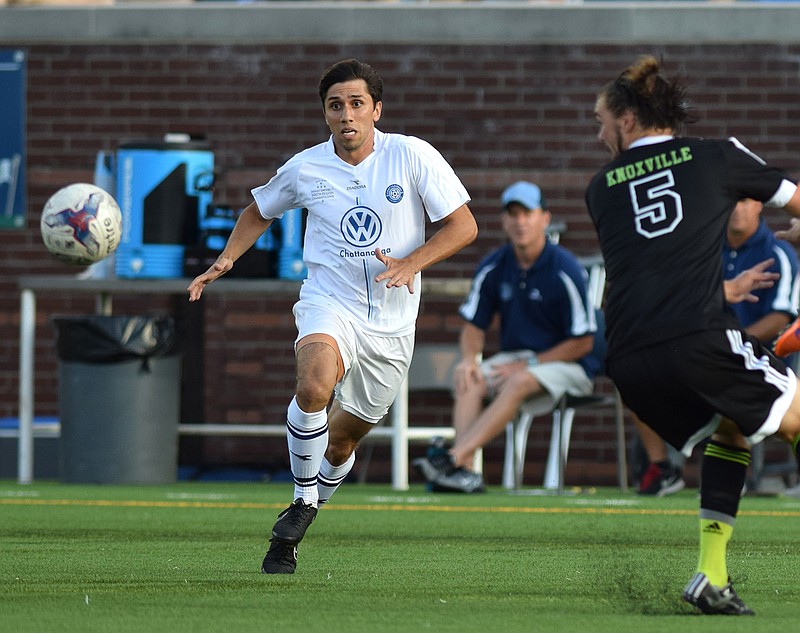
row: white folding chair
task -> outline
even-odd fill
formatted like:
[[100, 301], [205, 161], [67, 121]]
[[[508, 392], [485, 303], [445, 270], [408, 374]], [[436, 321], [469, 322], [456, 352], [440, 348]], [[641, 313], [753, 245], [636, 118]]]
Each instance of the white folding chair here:
[[521, 489], [529, 433], [534, 417], [552, 414], [552, 429], [549, 450], [544, 474], [543, 487], [550, 490], [556, 490], [561, 494], [564, 489], [564, 477], [573, 422], [577, 410], [585, 408], [612, 409], [614, 413], [617, 451], [617, 462], [618, 484], [621, 490], [627, 491], [627, 464], [624, 413], [624, 409], [616, 388], [611, 395], [594, 394], [587, 396], [574, 396], [564, 395], [554, 408], [536, 401], [523, 404], [516, 419], [506, 426], [506, 446], [502, 485], [508, 489]]

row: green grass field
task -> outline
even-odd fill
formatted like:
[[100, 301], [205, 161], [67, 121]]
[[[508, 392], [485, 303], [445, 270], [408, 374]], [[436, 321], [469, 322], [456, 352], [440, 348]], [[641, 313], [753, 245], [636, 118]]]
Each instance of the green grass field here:
[[496, 488], [481, 496], [431, 495], [418, 486], [400, 494], [387, 486], [347, 484], [322, 511], [300, 547], [297, 573], [285, 576], [265, 576], [259, 572], [270, 529], [278, 512], [291, 500], [289, 484], [189, 483], [155, 487], [85, 486], [40, 483], [24, 486], [0, 480], [0, 630], [12, 632], [127, 632], [296, 631], [300, 632], [479, 631], [705, 632], [724, 623], [725, 631], [796, 631], [800, 606], [800, 500], [745, 497], [728, 561], [739, 594], [758, 614], [755, 619], [696, 616], [680, 599], [680, 591], [695, 569], [697, 535], [697, 493], [689, 490], [665, 499], [646, 499], [612, 490], [582, 491], [561, 497], [509, 493]]

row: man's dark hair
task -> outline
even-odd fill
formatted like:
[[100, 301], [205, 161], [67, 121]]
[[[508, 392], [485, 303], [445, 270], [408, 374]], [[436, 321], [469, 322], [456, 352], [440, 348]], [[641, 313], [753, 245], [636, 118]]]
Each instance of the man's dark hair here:
[[668, 79], [661, 74], [659, 61], [655, 57], [648, 55], [640, 58], [603, 89], [600, 94], [608, 110], [617, 118], [629, 110], [633, 112], [642, 126], [647, 129], [672, 129], [676, 134], [680, 132], [685, 124], [695, 122], [686, 105], [686, 89], [678, 82]]
[[365, 81], [374, 105], [382, 101], [383, 81], [376, 71], [369, 65], [354, 59], [346, 59], [338, 62], [329, 67], [323, 74], [319, 84], [319, 94], [324, 107], [328, 91], [332, 85], [344, 82], [361, 79]]

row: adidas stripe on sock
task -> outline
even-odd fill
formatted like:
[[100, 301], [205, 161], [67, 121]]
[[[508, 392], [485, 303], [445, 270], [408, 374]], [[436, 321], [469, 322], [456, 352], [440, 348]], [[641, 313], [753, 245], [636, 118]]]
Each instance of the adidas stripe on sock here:
[[720, 587], [727, 583], [728, 577], [726, 556], [728, 543], [733, 533], [736, 517], [750, 459], [750, 450], [731, 447], [712, 440], [706, 446], [701, 467], [700, 542], [699, 560], [697, 571], [706, 575], [712, 585]]

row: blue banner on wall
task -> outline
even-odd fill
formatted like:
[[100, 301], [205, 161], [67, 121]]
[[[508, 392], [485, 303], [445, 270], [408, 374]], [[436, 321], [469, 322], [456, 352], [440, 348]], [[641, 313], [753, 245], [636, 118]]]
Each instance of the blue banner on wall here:
[[26, 188], [25, 168], [26, 60], [26, 53], [21, 50], [0, 49], [0, 228], [25, 228]]

